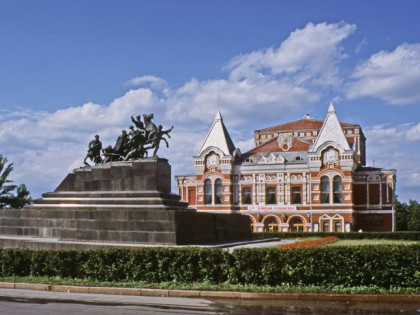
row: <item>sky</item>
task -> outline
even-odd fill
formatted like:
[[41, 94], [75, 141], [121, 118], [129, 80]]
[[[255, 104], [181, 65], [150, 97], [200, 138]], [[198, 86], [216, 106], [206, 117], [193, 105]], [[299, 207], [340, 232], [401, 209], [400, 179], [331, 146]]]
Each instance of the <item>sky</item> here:
[[[420, 44], [419, 1], [355, 0], [314, 1], [286, 0], [278, 1], [222, 0], [203, 1], [189, 0], [122, 1], [98, 0], [81, 1], [31, 0], [0, 0], [0, 152], [15, 164], [10, 178], [17, 184], [26, 183], [33, 198], [40, 198], [42, 193], [53, 191], [71, 170], [82, 166], [88, 144], [96, 133], [100, 135], [104, 146], [113, 145], [122, 129], [128, 129], [131, 114], [154, 113], [155, 123], [167, 128], [174, 126], [168, 149], [162, 146], [157, 155], [168, 159], [172, 167], [172, 175], [193, 174], [193, 156], [202, 144], [219, 108], [234, 143], [243, 153], [252, 148], [254, 130], [300, 119], [307, 113], [317, 119], [325, 119], [331, 99], [341, 122], [360, 124], [367, 139], [367, 165], [397, 170], [397, 194], [400, 201], [420, 200]], [[173, 181], [172, 190], [177, 191]]]

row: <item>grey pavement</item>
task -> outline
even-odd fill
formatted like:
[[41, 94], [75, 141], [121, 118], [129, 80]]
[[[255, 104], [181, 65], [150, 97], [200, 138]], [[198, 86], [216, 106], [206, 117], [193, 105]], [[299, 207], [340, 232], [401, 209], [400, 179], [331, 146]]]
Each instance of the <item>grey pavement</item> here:
[[227, 250], [232, 251], [237, 248], [255, 248], [270, 247], [293, 243], [297, 241], [295, 240], [281, 240], [276, 238], [274, 239], [266, 239], [259, 241], [252, 242], [252, 241], [244, 243], [238, 243], [238, 244], [226, 247], [222, 247], [227, 249], [229, 249]]
[[159, 296], [135, 296], [61, 292], [53, 292], [13, 289], [0, 289], [0, 314], [15, 314], [19, 315], [48, 314], [164, 314], [292, 314], [296, 315], [305, 314], [336, 314], [351, 315], [355, 314], [362, 315], [381, 314], [385, 315], [396, 314], [420, 314], [420, 304], [388, 303], [377, 303], [334, 301], [319, 301], [284, 299], [252, 299], [212, 298], [194, 298]]
[[215, 302], [199, 298], [168, 297], [138, 296], [95, 294], [90, 294], [59, 292], [50, 292], [29, 290], [9, 289], [0, 289], [0, 314], [140, 314], [173, 314], [214, 314], [219, 312]]

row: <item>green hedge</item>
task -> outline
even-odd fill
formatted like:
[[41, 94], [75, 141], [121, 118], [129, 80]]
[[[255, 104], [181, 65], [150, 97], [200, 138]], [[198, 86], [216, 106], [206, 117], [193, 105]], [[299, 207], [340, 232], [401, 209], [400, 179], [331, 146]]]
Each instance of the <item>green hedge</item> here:
[[41, 276], [80, 279], [89, 279], [95, 281], [143, 281], [154, 283], [173, 281], [182, 283], [205, 282], [215, 284], [228, 283], [232, 284], [269, 285], [273, 286], [285, 284], [294, 285], [340, 285], [347, 287], [374, 285], [381, 288], [400, 287], [420, 287], [420, 244], [408, 245], [357, 246], [337, 247], [317, 247], [281, 250], [276, 248], [244, 249], [236, 249], [231, 253], [221, 249], [184, 247], [180, 248], [159, 247], [135, 249], [106, 249], [85, 251], [75, 250], [46, 250], [6, 249], [0, 250], [0, 277], [21, 276]]
[[301, 237], [321, 237], [329, 235], [336, 236], [340, 239], [354, 240], [355, 239], [378, 239], [401, 240], [420, 240], [420, 232], [410, 232], [403, 231], [399, 232], [348, 232], [344, 233], [340, 232], [256, 232], [252, 234], [256, 238], [276, 238], [287, 239]]

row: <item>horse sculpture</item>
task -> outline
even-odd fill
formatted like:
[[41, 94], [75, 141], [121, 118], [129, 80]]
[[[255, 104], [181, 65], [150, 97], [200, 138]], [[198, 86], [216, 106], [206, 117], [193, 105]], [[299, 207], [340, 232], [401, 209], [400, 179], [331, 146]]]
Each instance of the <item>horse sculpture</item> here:
[[[148, 150], [153, 149], [153, 157], [157, 157], [157, 153], [161, 141], [165, 142], [167, 148], [169, 146], [168, 142], [163, 136], [170, 138], [169, 134], [172, 130], [173, 126], [167, 130], [163, 130], [162, 126], [157, 127], [152, 121], [154, 114], [143, 114], [144, 123], [141, 122], [140, 115], [136, 117], [131, 116], [131, 120], [137, 128], [130, 126], [130, 132], [128, 133], [124, 130], [122, 130], [122, 134], [118, 137], [114, 147], [109, 146], [102, 150], [102, 144], [99, 140], [98, 134], [89, 144], [89, 149], [84, 161], [85, 165], [90, 166], [87, 162], [87, 158], [96, 164], [118, 161], [128, 161], [148, 157]], [[101, 156], [101, 151], [102, 151], [103, 160]]]
[[150, 141], [153, 137], [155, 133], [156, 133], [158, 129], [156, 125], [151, 121], [154, 117], [154, 114], [143, 114], [144, 123], [146, 132], [146, 143], [150, 143]]

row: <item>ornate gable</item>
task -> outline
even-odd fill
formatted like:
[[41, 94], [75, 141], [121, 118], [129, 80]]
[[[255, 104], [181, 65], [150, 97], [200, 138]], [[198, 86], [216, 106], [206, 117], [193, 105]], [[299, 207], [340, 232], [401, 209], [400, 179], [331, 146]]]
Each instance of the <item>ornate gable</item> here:
[[337, 145], [344, 150], [351, 150], [351, 149], [341, 126], [332, 103], [331, 101], [329, 108], [327, 116], [325, 120], [318, 136], [310, 152], [317, 152], [319, 148], [323, 146], [326, 142]]

